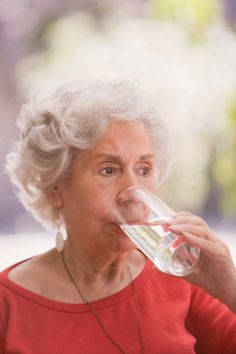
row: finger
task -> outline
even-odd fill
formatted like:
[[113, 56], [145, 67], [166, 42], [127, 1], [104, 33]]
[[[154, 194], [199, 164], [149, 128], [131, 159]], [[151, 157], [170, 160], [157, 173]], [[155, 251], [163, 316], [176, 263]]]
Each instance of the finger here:
[[178, 234], [186, 232], [194, 235], [197, 237], [205, 238], [206, 239], [213, 240], [217, 239], [210, 231], [209, 229], [204, 226], [195, 225], [191, 224], [178, 224], [176, 225], [170, 225], [169, 227], [171, 231]]
[[176, 212], [172, 217], [173, 218], [175, 218], [179, 216], [188, 216], [193, 215], [191, 213], [184, 211], [178, 211], [180, 212]]
[[231, 259], [230, 252], [228, 247], [223, 241], [219, 240], [219, 239], [213, 242], [196, 236], [190, 233], [186, 232], [185, 231], [182, 235], [182, 236], [190, 246], [197, 247], [201, 250], [202, 253], [212, 259], [225, 262], [226, 259]]
[[183, 235], [184, 240], [186, 240], [186, 242], [192, 246], [201, 248], [205, 246], [206, 246], [206, 242], [210, 242], [204, 238], [199, 238], [201, 237], [197, 236], [196, 235], [189, 232], [182, 232], [182, 237]]
[[199, 217], [195, 215], [190, 214], [186, 215], [184, 214], [180, 214], [175, 217], [167, 221], [168, 225], [185, 224], [195, 224], [201, 226], [201, 225], [207, 227], [208, 227], [207, 223], [202, 219]]
[[[215, 258], [217, 256], [225, 254], [225, 250], [219, 242], [212, 242], [204, 238], [197, 237], [197, 236], [187, 232], [184, 232], [182, 235], [186, 242], [191, 246], [199, 248], [205, 255], [211, 258]], [[227, 249], [227, 247], [225, 244], [224, 247], [225, 245]]]

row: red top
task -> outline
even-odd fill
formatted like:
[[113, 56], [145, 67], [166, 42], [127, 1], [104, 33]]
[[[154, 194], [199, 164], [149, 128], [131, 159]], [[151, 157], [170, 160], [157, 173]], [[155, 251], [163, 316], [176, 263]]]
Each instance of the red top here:
[[[191, 354], [195, 353], [206, 354], [236, 354], [236, 316], [227, 307], [208, 295], [202, 290], [191, 285], [182, 279], [169, 276], [157, 271], [148, 260], [144, 269], [134, 281], [135, 290], [140, 314], [141, 328], [145, 354]], [[17, 265], [15, 265], [0, 273], [0, 353], [11, 354], [15, 353], [22, 354], [120, 354], [119, 350], [109, 340], [88, 308], [87, 304], [72, 304], [57, 302], [36, 294], [12, 282], [8, 277], [8, 271]], [[136, 315], [136, 305], [133, 295], [133, 289], [130, 285], [115, 294], [92, 303], [103, 324], [109, 333], [120, 346], [126, 354], [141, 354]]]

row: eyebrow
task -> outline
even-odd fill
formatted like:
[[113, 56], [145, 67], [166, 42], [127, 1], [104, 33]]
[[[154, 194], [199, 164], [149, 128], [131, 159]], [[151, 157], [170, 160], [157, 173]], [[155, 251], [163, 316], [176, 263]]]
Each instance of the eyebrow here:
[[[95, 155], [93, 159], [94, 160], [101, 158], [102, 158], [108, 161], [114, 161], [121, 162], [122, 159], [121, 158], [119, 155], [108, 154], [104, 153], [100, 153], [96, 155]], [[154, 158], [154, 155], [150, 153], [147, 154], [139, 156], [139, 159], [142, 161], [152, 158]]]

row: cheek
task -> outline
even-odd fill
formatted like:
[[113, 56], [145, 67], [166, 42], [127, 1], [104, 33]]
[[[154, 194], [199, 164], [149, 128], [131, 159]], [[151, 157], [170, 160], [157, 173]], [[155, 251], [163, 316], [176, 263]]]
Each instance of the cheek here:
[[145, 188], [151, 192], [155, 194], [157, 190], [157, 184], [155, 179], [154, 178], [150, 178], [150, 179], [145, 180], [141, 185]]
[[102, 196], [96, 198], [91, 206], [93, 215], [95, 215], [97, 218], [101, 220], [104, 219], [106, 220], [111, 218], [111, 213], [113, 206], [113, 202], [112, 198], [102, 195]]
[[75, 208], [77, 211], [78, 215], [92, 221], [92, 219], [101, 220], [110, 218], [111, 212], [113, 206], [113, 202], [115, 198], [112, 198], [112, 194], [107, 191], [91, 191], [91, 190], [86, 193], [82, 193], [76, 202]]

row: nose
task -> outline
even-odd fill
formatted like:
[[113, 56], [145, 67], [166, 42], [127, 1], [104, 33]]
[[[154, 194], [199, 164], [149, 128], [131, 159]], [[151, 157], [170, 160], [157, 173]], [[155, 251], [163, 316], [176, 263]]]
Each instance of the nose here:
[[145, 222], [149, 214], [149, 209], [146, 204], [146, 200], [143, 200], [142, 195], [144, 190], [141, 188], [134, 187], [130, 187], [122, 191], [118, 196], [116, 201], [116, 205], [114, 209], [114, 215], [119, 224], [136, 223], [141, 221]]
[[131, 170], [129, 170], [122, 174], [121, 178], [120, 176], [119, 187], [119, 192], [122, 192], [120, 191], [125, 190], [131, 187], [137, 186], [141, 186], [139, 179], [135, 172]]
[[132, 207], [139, 202], [139, 201], [136, 195], [135, 196], [134, 188], [132, 188], [136, 186], [130, 186], [132, 187], [127, 187], [127, 188], [122, 190], [119, 195], [117, 199], [117, 203], [121, 206], [128, 208], [130, 208], [132, 204]]
[[120, 176], [119, 186], [118, 190], [117, 203], [124, 208], [133, 208], [137, 202], [137, 200], [133, 191], [133, 187], [137, 187], [141, 185], [140, 184], [138, 177], [132, 169], [131, 169], [124, 171], [121, 177]]

